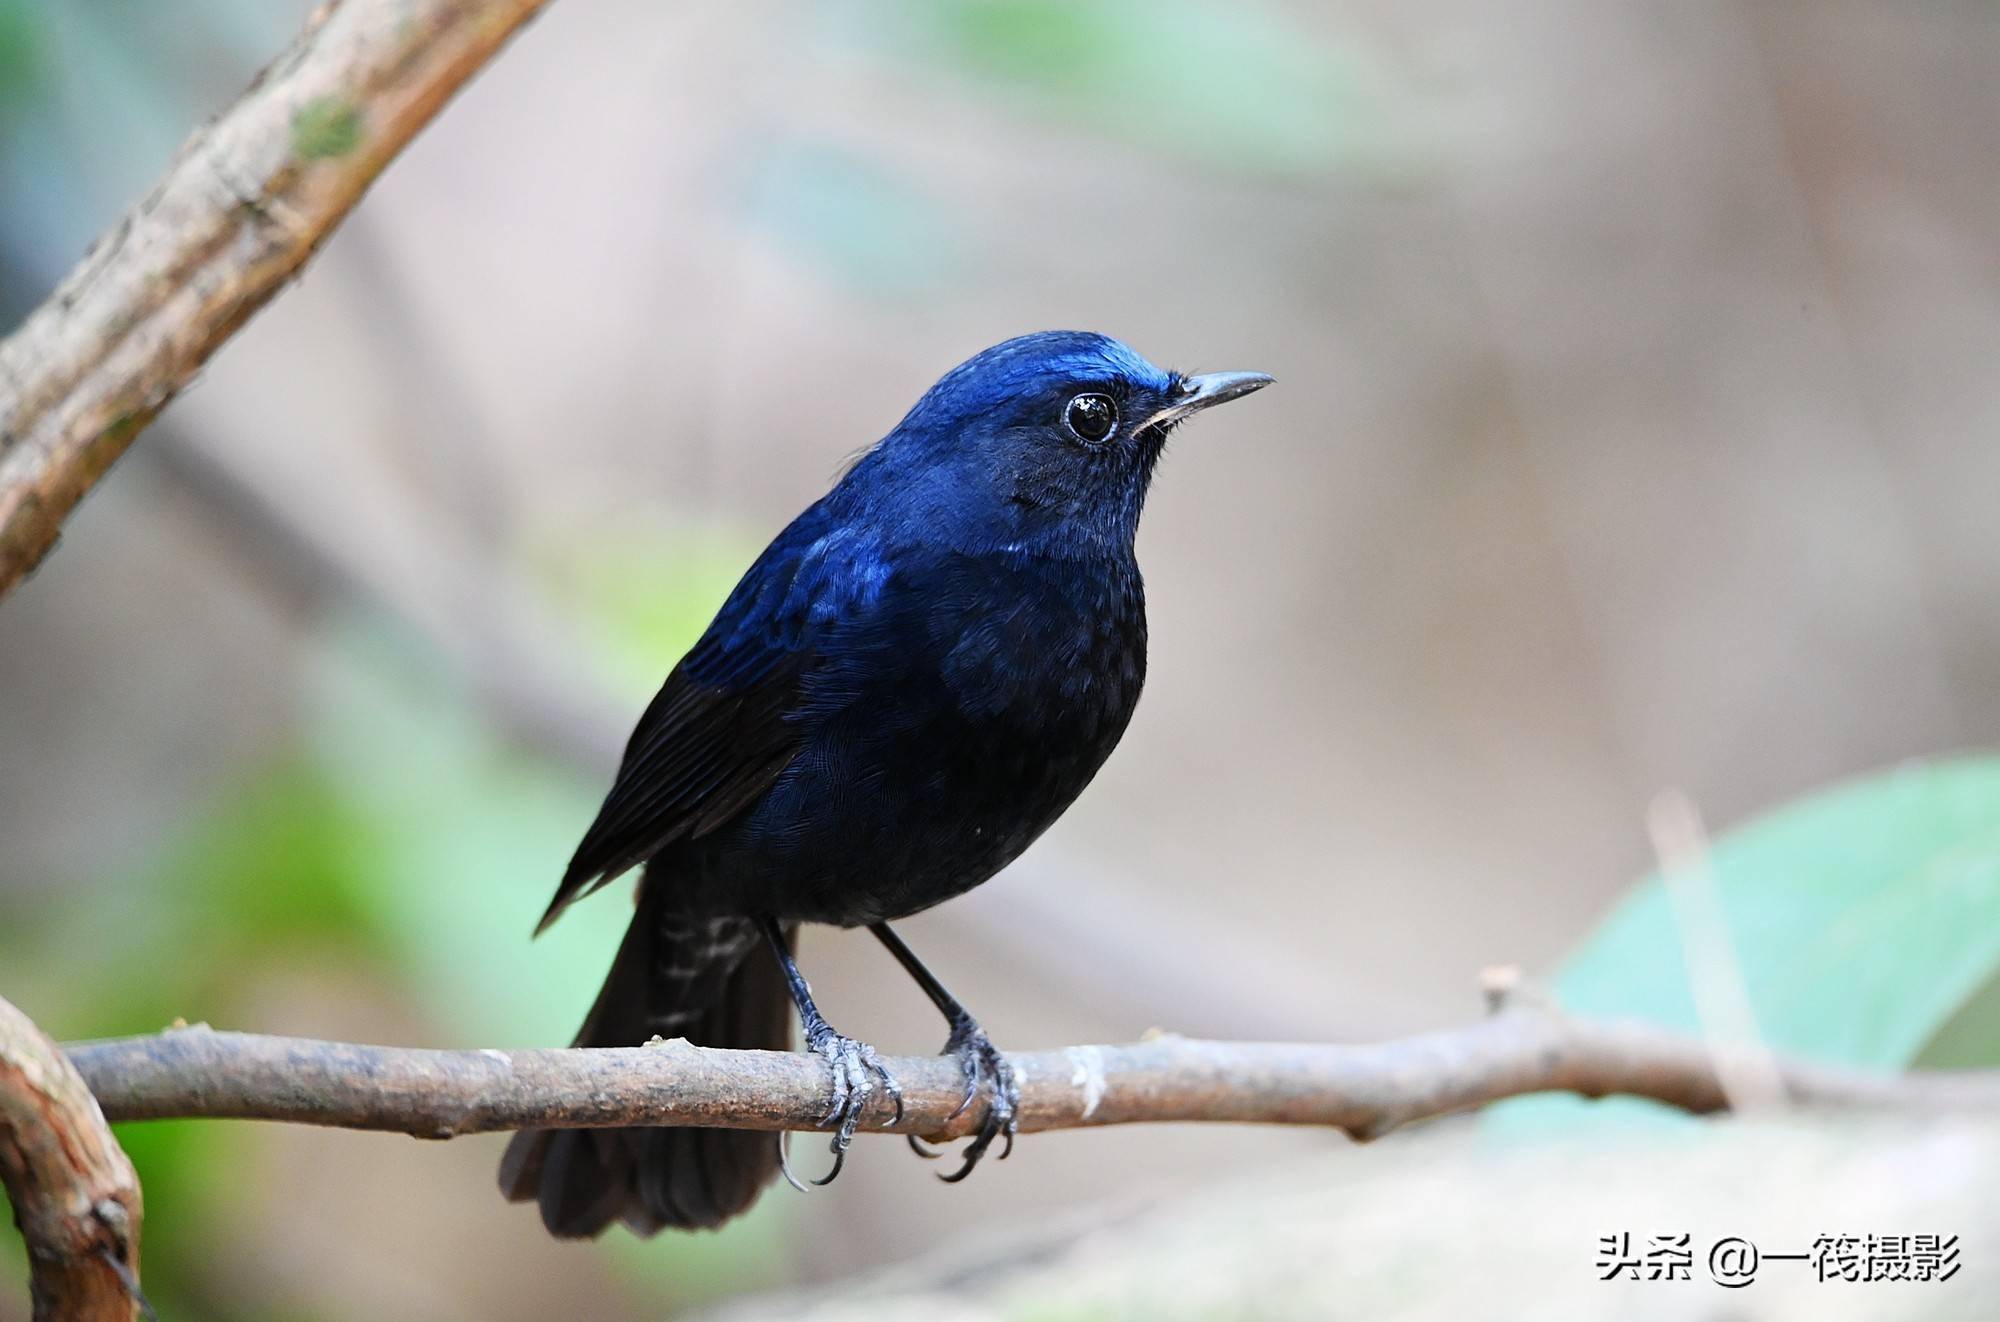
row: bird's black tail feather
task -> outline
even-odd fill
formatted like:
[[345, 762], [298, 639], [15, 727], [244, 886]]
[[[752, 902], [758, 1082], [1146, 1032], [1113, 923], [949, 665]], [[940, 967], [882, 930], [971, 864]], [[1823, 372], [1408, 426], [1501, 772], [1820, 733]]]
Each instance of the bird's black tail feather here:
[[[546, 1228], [560, 1238], [593, 1238], [616, 1220], [643, 1237], [665, 1228], [713, 1229], [746, 1210], [779, 1170], [778, 1135], [769, 1132], [653, 1127], [609, 1130], [523, 1130], [510, 1142], [500, 1167], [500, 1189], [511, 1202], [536, 1201]], [[745, 920], [679, 923], [661, 918], [644, 898], [575, 1046], [634, 1046], [657, 1035], [711, 1047], [786, 1050], [791, 1048], [791, 999], [776, 961], [767, 956], [754, 925]]]

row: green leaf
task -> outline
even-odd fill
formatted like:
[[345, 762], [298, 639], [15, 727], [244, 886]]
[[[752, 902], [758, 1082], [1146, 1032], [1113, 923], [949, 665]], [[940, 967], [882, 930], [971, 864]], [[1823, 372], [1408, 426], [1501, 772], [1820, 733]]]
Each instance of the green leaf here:
[[[1711, 864], [1721, 915], [1762, 1039], [1777, 1051], [1823, 1061], [1884, 1070], [1907, 1068], [1951, 1025], [1950, 1058], [1959, 1063], [2000, 1063], [2000, 1006], [1986, 990], [2000, 971], [2000, 758], [1974, 757], [1906, 765], [1809, 796], [1729, 832], [1713, 844]], [[1564, 1009], [1579, 1015], [1642, 1019], [1689, 1032], [1700, 1032], [1681, 929], [1662, 880], [1655, 874], [1633, 889], [1568, 960], [1553, 983]], [[1508, 1108], [1525, 1112], [1563, 1099], [1537, 1099]]]
[[1929, 1069], [1949, 1069], [1990, 1067], [2000, 1063], [2000, 973], [1995, 974], [1948, 1019], [1911, 1063], [1917, 1067]]

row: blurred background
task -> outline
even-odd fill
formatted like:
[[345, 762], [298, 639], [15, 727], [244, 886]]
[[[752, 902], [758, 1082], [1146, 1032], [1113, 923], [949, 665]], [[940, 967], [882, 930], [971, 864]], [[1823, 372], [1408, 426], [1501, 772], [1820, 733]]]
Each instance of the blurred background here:
[[[1686, 1018], [1683, 993], [1634, 990], [1632, 942], [1676, 950], [1647, 873], [1646, 803], [1679, 788], [1719, 831], [1826, 784], [2000, 735], [2000, 443], [2000, 9], [1991, 4], [1117, 0], [555, 3], [394, 165], [296, 286], [249, 326], [90, 496], [37, 576], [0, 605], [0, 991], [60, 1038], [155, 1031], [170, 1021], [429, 1046], [566, 1042], [630, 914], [621, 888], [527, 939], [646, 699], [762, 544], [949, 366], [1002, 337], [1049, 326], [1105, 330], [1168, 366], [1271, 371], [1280, 386], [1182, 433], [1162, 469], [1141, 535], [1154, 638], [1148, 693], [1123, 747], [1081, 802], [1016, 868], [906, 932], [1005, 1048], [1128, 1039], [1152, 1027], [1237, 1038], [1371, 1039], [1468, 1020], [1481, 965], [1512, 961], [1593, 1005]], [[802, 1199], [782, 1189], [720, 1236], [559, 1246], [493, 1191], [499, 1137], [436, 1144], [272, 1126], [164, 1123], [121, 1130], [146, 1182], [146, 1280], [165, 1317], [641, 1318], [912, 1260], [1319, 1159], [1329, 1188], [1398, 1159], [1392, 1142], [1345, 1166], [1338, 1136], [1214, 1127], [1041, 1135], [947, 1189], [896, 1143], [864, 1139], [840, 1183]], [[1916, 784], [1893, 773], [1780, 822], [1856, 903], [1835, 911], [1825, 870], [1774, 876], [1717, 858], [1737, 950], [1773, 1041], [1867, 1064], [1992, 1063], [2000, 775], [1971, 759]], [[11, 327], [300, 26], [306, 0], [0, 0], [0, 327]], [[803, 962], [835, 1023], [898, 1053], [941, 1044], [932, 1010], [865, 935], [810, 932]], [[18, 1242], [0, 1233], [0, 1318], [23, 1316]], [[1807, 974], [1785, 961], [1838, 918]], [[1559, 1263], [1588, 1280], [1589, 1239]]]

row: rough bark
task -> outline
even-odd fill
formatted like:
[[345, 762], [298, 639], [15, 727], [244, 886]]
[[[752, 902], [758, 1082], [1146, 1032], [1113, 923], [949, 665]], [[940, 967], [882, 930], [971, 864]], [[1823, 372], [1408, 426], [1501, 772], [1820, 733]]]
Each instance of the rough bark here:
[[38, 565], [77, 502], [219, 347], [294, 276], [396, 154], [546, 0], [336, 0], [317, 9], [298, 38], [223, 115], [191, 136], [154, 190], [94, 245], [84, 260], [0, 348], [0, 596]]
[[[756, 1129], [812, 1129], [825, 1108], [824, 1063], [806, 1054], [708, 1049], [679, 1040], [635, 1048], [497, 1051], [392, 1048], [218, 1032], [201, 1025], [153, 1036], [70, 1046], [71, 1057], [114, 1120], [190, 1117], [258, 1119], [397, 1132], [436, 1138], [518, 1128], [666, 1124]], [[1220, 1121], [1330, 1126], [1367, 1139], [1414, 1120], [1460, 1111], [1507, 1097], [1543, 1091], [1640, 1096], [1700, 1114], [1727, 1108], [1714, 1055], [1696, 1039], [1641, 1025], [1574, 1020], [1545, 1005], [1509, 1003], [1478, 1024], [1375, 1045], [1232, 1043], [1160, 1035], [1138, 1043], [1009, 1054], [1022, 1087], [1020, 1128], [1029, 1131], [1137, 1122]], [[1888, 1076], [1778, 1060], [1787, 1100], [1805, 1105], [2000, 1109], [2000, 1071]], [[863, 1127], [949, 1138], [976, 1130], [983, 1106], [976, 1103], [955, 1117], [963, 1086], [957, 1063], [937, 1056], [887, 1060], [904, 1091], [905, 1115], [899, 1124], [880, 1102]]]
[[14, 1007], [0, 999], [0, 1175], [29, 1252], [34, 1318], [72, 1322], [132, 1318], [137, 1304], [141, 1199], [135, 1171], [112, 1135], [95, 1098], [60, 1050]]

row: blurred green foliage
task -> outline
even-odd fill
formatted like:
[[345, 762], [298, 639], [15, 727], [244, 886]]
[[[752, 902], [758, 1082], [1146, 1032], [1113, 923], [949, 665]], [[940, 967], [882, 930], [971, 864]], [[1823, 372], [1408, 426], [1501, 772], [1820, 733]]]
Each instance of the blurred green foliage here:
[[[1819, 1059], [1887, 1070], [1909, 1065], [1953, 1014], [2000, 968], [2000, 759], [1977, 758], [1907, 765], [1816, 794], [1754, 820], [1714, 843], [1711, 864], [1727, 932], [1762, 1033], [1774, 1047]], [[1693, 1031], [1699, 1028], [1681, 931], [1661, 877], [1638, 885], [1563, 968], [1555, 987], [1563, 1003], [1581, 1013], [1643, 1017]]]
[[[2000, 1065], [2000, 819], [2000, 757], [1969, 757], [1910, 764], [1824, 790], [1753, 820], [1713, 842], [1709, 865], [1721, 930], [1704, 939], [1727, 941], [1761, 1038], [1776, 1050], [1814, 1059], [1890, 1071], [1918, 1064]], [[1580, 1015], [1646, 1020], [1689, 1032], [1703, 1030], [1691, 981], [1686, 916], [1660, 875], [1639, 882], [1567, 961], [1553, 983], [1564, 1009]], [[1569, 1098], [1533, 1098], [1495, 1109], [1501, 1128], [1528, 1120], [1574, 1123], [1586, 1114], [1672, 1116], [1667, 1110], [1624, 1098], [1595, 1104]]]
[[1080, 134], [1134, 144], [1190, 167], [1267, 174], [1321, 173], [1334, 168], [1389, 165], [1405, 153], [1388, 117], [1382, 69], [1359, 51], [1259, 4], [1219, 4], [1211, 0], [1103, 0], [1085, 5], [1056, 0], [978, 0], [940, 5], [914, 0], [858, 0], [848, 26], [913, 68], [946, 70], [1005, 99], [1006, 103]]
[[35, 94], [41, 78], [45, 53], [42, 30], [34, 14], [24, 0], [0, 0], [0, 113]]
[[696, 526], [682, 518], [677, 534], [663, 539], [655, 523], [647, 528], [615, 523], [597, 528], [588, 540], [562, 540], [535, 547], [528, 570], [548, 600], [559, 601], [588, 633], [582, 656], [617, 694], [639, 701], [649, 700], [664, 679], [666, 668], [704, 630], [718, 607], [762, 548], [764, 539], [745, 529], [723, 525]]
[[[1361, 170], [1379, 173], [1406, 168], [1414, 151], [1393, 111], [1384, 66], [1361, 49], [1256, 5], [1229, 5], [1210, 0], [1105, 0], [1083, 5], [1054, 0], [976, 0], [942, 5], [913, 0], [851, 0], [818, 11], [831, 41], [869, 50], [894, 65], [898, 78], [950, 80], [952, 100], [1037, 120], [1091, 148], [1158, 159], [1175, 169], [1234, 175], [1297, 177]], [[749, 224], [811, 269], [871, 298], [909, 299], [980, 269], [974, 229], [940, 196], [876, 148], [777, 136], [745, 147], [746, 172], [738, 191]]]
[[[127, 876], [76, 883], [97, 905], [50, 904], [0, 927], [6, 994], [64, 1037], [154, 1032], [177, 1017], [235, 1027], [260, 1023], [260, 996], [302, 971], [410, 1007], [412, 1044], [549, 1045], [566, 1042], [588, 1006], [631, 912], [619, 893], [577, 907], [541, 941], [528, 936], [604, 786], [506, 737], [451, 677], [368, 615], [340, 612], [329, 618], [301, 699], [301, 737], [216, 792], [209, 807]], [[145, 1187], [147, 1287], [163, 1315], [227, 1319], [295, 1316], [287, 1304], [251, 1305], [216, 1292], [212, 1247], [245, 1212], [236, 1182], [260, 1139], [253, 1127], [174, 1122], [119, 1126]], [[566, 553], [562, 573], [593, 585], [573, 598], [580, 640], [620, 689], [647, 693], [704, 626], [747, 559], [740, 542], [726, 537], [668, 545], [631, 536]], [[657, 1309], [774, 1282], [786, 1258], [773, 1250], [791, 1211], [788, 1200], [772, 1199], [719, 1235], [638, 1241], [612, 1235], [599, 1248], [638, 1296]], [[10, 1230], [0, 1236], [0, 1294], [20, 1299], [21, 1248]], [[494, 1197], [483, 1185], [464, 1190], [467, 1199]]]

